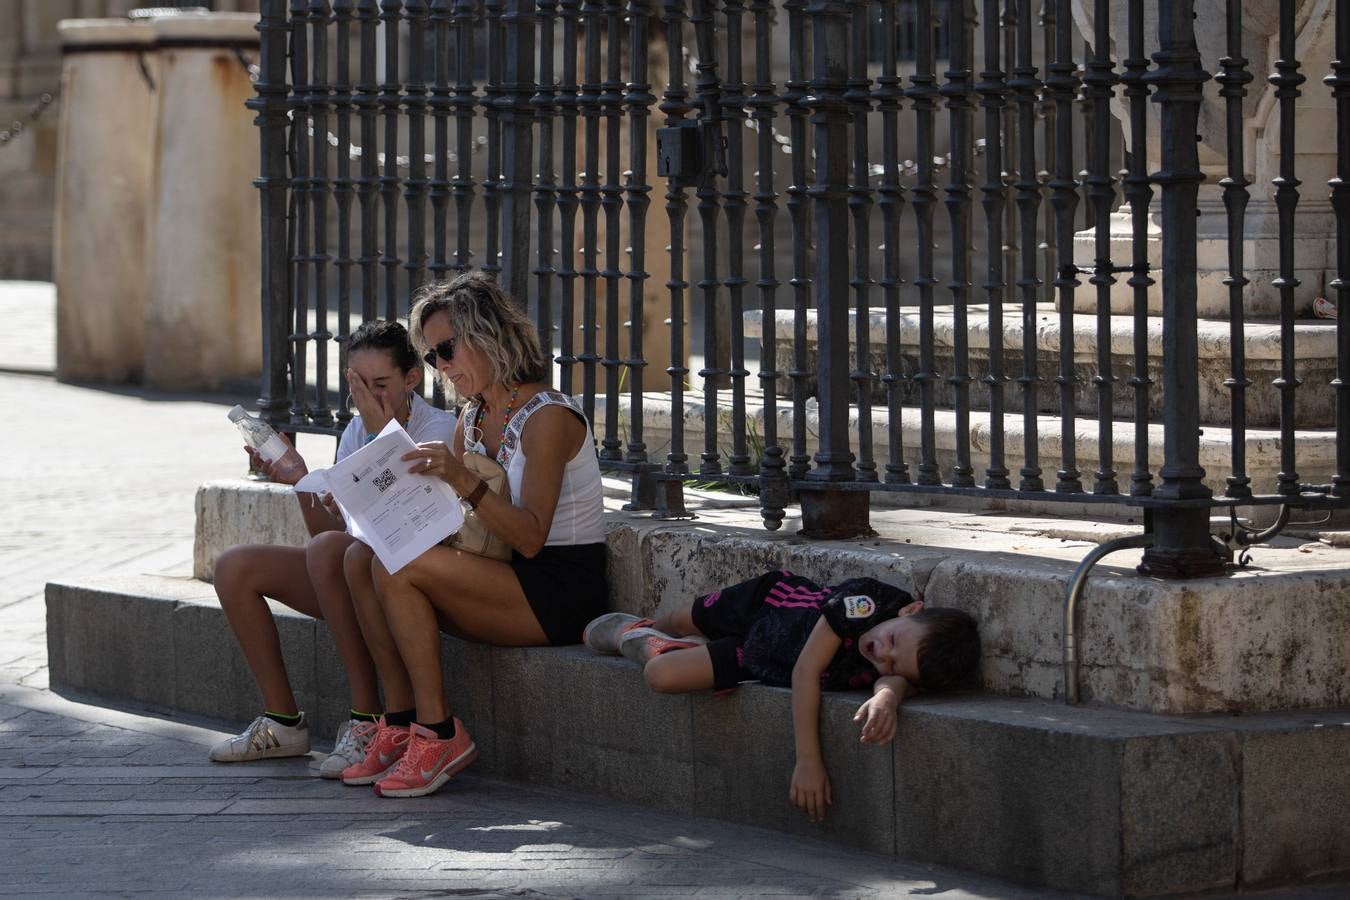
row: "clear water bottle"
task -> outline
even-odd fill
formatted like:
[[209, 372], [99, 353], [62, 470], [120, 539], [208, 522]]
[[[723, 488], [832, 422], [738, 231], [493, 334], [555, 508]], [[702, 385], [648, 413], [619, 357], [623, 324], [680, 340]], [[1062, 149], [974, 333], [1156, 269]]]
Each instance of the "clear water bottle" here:
[[279, 462], [292, 448], [268, 423], [248, 414], [241, 406], [237, 405], [227, 412], [228, 419], [237, 426], [247, 445], [251, 447], [265, 460], [274, 464]]

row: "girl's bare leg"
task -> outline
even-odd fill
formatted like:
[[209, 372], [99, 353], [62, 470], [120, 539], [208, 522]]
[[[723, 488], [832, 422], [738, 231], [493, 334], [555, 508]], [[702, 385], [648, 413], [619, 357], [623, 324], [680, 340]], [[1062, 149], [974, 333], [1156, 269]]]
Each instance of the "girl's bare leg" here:
[[374, 664], [363, 637], [344, 570], [344, 556], [355, 539], [345, 532], [327, 531], [312, 537], [305, 551], [306, 567], [325, 621], [332, 636], [348, 678], [352, 710], [376, 714], [381, 708]]
[[344, 573], [365, 646], [372, 660], [384, 693], [383, 708], [387, 711], [404, 711], [414, 707], [412, 684], [386, 620], [383, 606], [372, 579], [372, 566], [375, 559], [372, 549], [360, 542], [352, 542], [344, 552]]
[[505, 563], [445, 547], [435, 547], [392, 576], [377, 560], [373, 568], [375, 585], [389, 630], [411, 682], [419, 722], [436, 723], [448, 718], [440, 660], [440, 620], [466, 639], [502, 646], [547, 646], [548, 640], [529, 605], [513, 570]]
[[262, 695], [264, 710], [294, 716], [298, 709], [288, 678], [275, 621], [263, 595], [270, 597], [308, 616], [322, 619], [322, 611], [305, 568], [305, 549], [266, 545], [243, 545], [230, 548], [219, 557], [215, 566], [214, 587], [224, 612]]

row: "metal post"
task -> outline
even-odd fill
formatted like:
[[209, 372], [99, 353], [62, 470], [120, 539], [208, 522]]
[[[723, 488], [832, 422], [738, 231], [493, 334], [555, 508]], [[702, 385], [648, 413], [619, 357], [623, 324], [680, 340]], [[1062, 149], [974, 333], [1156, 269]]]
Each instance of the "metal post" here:
[[777, 530], [781, 525], [789, 495], [783, 448], [779, 445], [777, 396], [778, 382], [776, 300], [777, 292], [775, 222], [777, 211], [773, 158], [777, 145], [772, 127], [779, 101], [772, 79], [772, 19], [774, 8], [772, 0], [752, 0], [755, 37], [755, 78], [752, 86], [753, 97], [748, 100], [756, 126], [757, 162], [755, 214], [759, 227], [759, 278], [756, 283], [760, 291], [762, 326], [760, 369], [764, 408], [763, 452], [759, 470], [761, 515], [768, 530]]
[[696, 90], [703, 111], [699, 121], [703, 165], [698, 177], [696, 195], [701, 228], [702, 270], [698, 285], [703, 302], [704, 322], [703, 367], [698, 374], [702, 380], [704, 415], [704, 446], [698, 470], [700, 475], [722, 475], [721, 453], [718, 444], [718, 398], [729, 371], [727, 335], [721, 324], [724, 314], [719, 298], [718, 255], [719, 192], [716, 178], [726, 175], [721, 126], [721, 83], [717, 73], [718, 63], [714, 16], [715, 0], [693, 0], [690, 20], [694, 27], [698, 77]]
[[1332, 493], [1342, 498], [1350, 493], [1350, 367], [1350, 137], [1344, 129], [1350, 121], [1350, 0], [1337, 0], [1335, 17], [1335, 43], [1336, 57], [1332, 64], [1332, 74], [1323, 79], [1331, 87], [1337, 110], [1337, 173], [1331, 181], [1331, 200], [1336, 219], [1337, 249], [1336, 277], [1329, 286], [1335, 291], [1337, 310], [1337, 374], [1333, 383], [1336, 393], [1337, 460]]
[[[1163, 245], [1163, 384], [1164, 464], [1160, 471], [1162, 483], [1153, 496], [1174, 501], [1203, 500], [1212, 497], [1199, 462], [1199, 389], [1195, 369], [1197, 357], [1196, 216], [1199, 184], [1203, 181], [1195, 138], [1203, 84], [1209, 77], [1202, 67], [1194, 33], [1194, 0], [1160, 0], [1159, 51], [1153, 55], [1158, 68], [1145, 79], [1156, 86], [1155, 101], [1161, 104], [1161, 170], [1153, 178], [1161, 187], [1161, 225]], [[1139, 569], [1145, 574], [1176, 578], [1207, 576], [1222, 573], [1225, 562], [1214, 552], [1209, 538], [1208, 507], [1161, 508], [1154, 515], [1155, 543], [1145, 554]]]
[[408, 252], [404, 267], [407, 273], [407, 287], [409, 294], [425, 281], [427, 266], [426, 240], [426, 208], [430, 185], [426, 172], [425, 138], [429, 93], [426, 76], [425, 36], [430, 14], [429, 5], [421, 0], [410, 0], [405, 5], [405, 15], [408, 22], [408, 62], [405, 86], [405, 104], [408, 133], [408, 176], [403, 182], [408, 234]]
[[[1047, 267], [1047, 274], [1053, 273], [1052, 285], [1057, 299], [1059, 327], [1059, 369], [1055, 381], [1058, 386], [1061, 444], [1061, 465], [1056, 474], [1055, 491], [1063, 493], [1077, 493], [1082, 491], [1076, 453], [1076, 379], [1074, 369], [1074, 292], [1079, 283], [1074, 276], [1073, 255], [1074, 216], [1078, 205], [1077, 184], [1074, 178], [1074, 150], [1072, 108], [1079, 86], [1072, 50], [1075, 29], [1067, 0], [1046, 0], [1047, 37], [1053, 32], [1053, 45], [1046, 48], [1051, 61], [1048, 65], [1044, 96], [1053, 109], [1053, 144], [1047, 144], [1047, 152], [1054, 160], [1048, 166], [1053, 239], [1047, 242], [1054, 247], [1055, 268]], [[1099, 414], [1109, 420], [1110, 408]]]
[[647, 363], [644, 352], [645, 323], [644, 295], [647, 285], [645, 232], [652, 187], [647, 183], [648, 125], [650, 110], [656, 101], [648, 79], [648, 61], [652, 5], [649, 0], [632, 0], [628, 3], [630, 79], [625, 86], [624, 101], [627, 111], [629, 169], [624, 185], [630, 237], [630, 268], [626, 275], [629, 300], [630, 333], [628, 358], [622, 360], [627, 372], [631, 420], [625, 462], [632, 467], [630, 509], [653, 509], [656, 504], [655, 488], [643, 430], [645, 410], [643, 393]]
[[[848, 420], [849, 414], [848, 319], [849, 275], [849, 232], [847, 192], [849, 110], [844, 94], [847, 71], [848, 38], [848, 5], [842, 0], [812, 0], [806, 11], [812, 28], [814, 53], [809, 106], [814, 135], [815, 183], [807, 190], [813, 201], [816, 242], [815, 304], [817, 312], [820, 402], [819, 447], [806, 480], [827, 483], [853, 480], [853, 455], [849, 448]], [[803, 534], [810, 537], [855, 535], [866, 532], [869, 496], [866, 492], [803, 491]]]
[[971, 238], [972, 224], [970, 187], [973, 138], [971, 127], [972, 99], [971, 25], [973, 17], [968, 0], [949, 0], [947, 5], [948, 69], [945, 73], [946, 83], [939, 89], [948, 111], [950, 164], [948, 169], [949, 181], [944, 190], [951, 226], [951, 280], [948, 285], [952, 302], [953, 324], [953, 371], [946, 381], [951, 385], [955, 418], [956, 444], [950, 483], [959, 487], [975, 486], [970, 453], [970, 396], [968, 306], [970, 299]]
[[[690, 370], [684, 365], [685, 355], [684, 336], [686, 300], [689, 284], [685, 277], [685, 225], [687, 214], [686, 179], [672, 174], [667, 179], [666, 205], [670, 237], [669, 254], [670, 276], [665, 285], [669, 302], [670, 340], [670, 364], [665, 371], [670, 379], [671, 405], [671, 439], [663, 471], [667, 478], [658, 485], [656, 518], [682, 518], [688, 516], [684, 503], [682, 476], [689, 474], [688, 457], [684, 448], [683, 416], [685, 379]], [[692, 108], [688, 101], [684, 61], [684, 24], [687, 16], [684, 0], [663, 0], [662, 12], [667, 44], [667, 83], [659, 109], [664, 115], [666, 127], [679, 127]]]
[[[501, 238], [502, 258], [499, 278], [503, 288], [523, 304], [527, 303], [530, 267], [529, 257], [531, 244], [530, 227], [534, 114], [531, 99], [537, 87], [535, 80], [535, 4], [529, 0], [506, 0], [504, 13], [501, 17], [505, 43], [501, 92], [496, 102], [502, 134], [502, 183], [499, 190], [501, 202]], [[551, 345], [551, 334], [543, 333], [539, 335], [543, 346]]]
[[327, 83], [327, 37], [331, 6], [326, 0], [310, 0], [308, 14], [311, 37], [311, 74], [307, 99], [313, 131], [308, 142], [301, 140], [298, 145], [300, 154], [312, 153], [311, 176], [309, 187], [313, 250], [309, 263], [312, 267], [315, 312], [313, 329], [307, 335], [314, 343], [316, 379], [313, 386], [315, 401], [311, 416], [315, 425], [332, 425], [334, 418], [328, 399], [328, 375], [329, 344], [334, 337], [329, 328], [327, 276], [331, 258], [328, 252], [328, 198], [332, 187], [328, 175], [328, 113], [331, 108], [331, 89]]
[[287, 112], [286, 45], [288, 37], [285, 0], [261, 0], [258, 29], [260, 33], [260, 74], [255, 86], [256, 95], [246, 103], [255, 112], [260, 138], [260, 173], [254, 184], [260, 191], [262, 357], [263, 363], [258, 408], [263, 418], [275, 426], [284, 424], [289, 418], [287, 379], [290, 288], [287, 231]]
[[1129, 381], [1134, 394], [1134, 460], [1130, 492], [1132, 496], [1148, 496], [1154, 491], [1150, 469], [1148, 433], [1150, 393], [1153, 382], [1149, 375], [1148, 318], [1148, 293], [1154, 282], [1150, 273], [1147, 244], [1148, 214], [1153, 195], [1147, 170], [1147, 108], [1149, 88], [1145, 80], [1149, 62], [1145, 54], [1143, 0], [1131, 0], [1127, 11], [1128, 55], [1123, 64], [1125, 71], [1121, 78], [1129, 108], [1130, 126], [1129, 161], [1124, 190], [1131, 209], [1131, 251], [1132, 273], [1128, 281], [1133, 297], [1133, 373]]
[[[336, 27], [336, 51], [337, 69], [334, 87], [334, 100], [337, 135], [336, 168], [333, 190], [337, 211], [337, 256], [334, 262], [337, 271], [338, 331], [336, 338], [339, 348], [338, 372], [347, 369], [347, 347], [352, 329], [351, 300], [351, 278], [353, 265], [351, 216], [355, 190], [351, 164], [351, 124], [355, 112], [352, 82], [351, 30], [355, 7], [353, 0], [339, 0], [332, 5]], [[344, 427], [352, 417], [348, 404], [350, 390], [344, 378], [339, 381], [336, 421], [339, 427]]]
[[1111, 290], [1116, 280], [1112, 274], [1110, 216], [1117, 192], [1109, 169], [1110, 105], [1117, 79], [1110, 55], [1110, 5], [1108, 0], [1095, 0], [1092, 58], [1085, 60], [1084, 89], [1090, 100], [1090, 124], [1087, 130], [1088, 174], [1085, 180], [1087, 198], [1095, 234], [1095, 255], [1090, 283], [1095, 287], [1097, 360], [1098, 371], [1093, 381], [1097, 391], [1098, 441], [1098, 463], [1092, 491], [1097, 494], [1117, 494], [1118, 486], [1113, 458], [1114, 386], [1117, 380], [1112, 373], [1111, 337]]
[[1242, 4], [1237, 0], [1229, 0], [1227, 7], [1227, 55], [1220, 60], [1222, 71], [1215, 79], [1222, 85], [1220, 92], [1226, 104], [1228, 173], [1222, 181], [1224, 206], [1227, 214], [1229, 273], [1225, 281], [1229, 288], [1230, 349], [1231, 374], [1225, 383], [1231, 391], [1232, 471], [1227, 480], [1227, 495], [1233, 497], [1247, 497], [1252, 495], [1251, 480], [1246, 471], [1246, 391], [1252, 385], [1245, 372], [1245, 314], [1243, 295], [1249, 281], [1244, 274], [1245, 212], [1250, 197], [1244, 157], [1244, 102], [1247, 92], [1245, 85], [1253, 80], [1242, 52]]
[[886, 318], [886, 371], [882, 381], [885, 386], [889, 428], [889, 454], [884, 477], [885, 483], [908, 483], [910, 479], [904, 456], [902, 409], [904, 379], [902, 360], [900, 320], [901, 270], [900, 221], [905, 192], [899, 181], [899, 138], [898, 125], [903, 94], [902, 82], [897, 72], [896, 21], [896, 0], [884, 0], [881, 11], [882, 37], [881, 43], [882, 59], [876, 95], [882, 121], [882, 172], [878, 204], [882, 214], [884, 250], [881, 284]]
[[811, 292], [812, 274], [809, 262], [810, 240], [807, 204], [808, 175], [807, 130], [807, 87], [804, 10], [806, 0], [784, 0], [783, 7], [787, 13], [789, 42], [788, 76], [783, 97], [789, 121], [789, 146], [791, 150], [791, 174], [785, 204], [791, 224], [792, 270], [789, 281], [793, 310], [792, 364], [789, 373], [792, 389], [792, 451], [789, 457], [787, 473], [790, 480], [802, 479], [809, 469], [805, 404], [809, 390], [809, 380], [814, 374], [807, 361], [807, 316]]
[[730, 426], [732, 445], [728, 461], [728, 473], [734, 476], [754, 475], [748, 444], [745, 382], [748, 376], [744, 351], [744, 293], [746, 285], [744, 240], [748, 193], [745, 189], [744, 156], [744, 136], [749, 113], [743, 71], [743, 19], [745, 7], [743, 0], [725, 0], [726, 39], [726, 77], [720, 102], [724, 119], [728, 122], [725, 134], [727, 149], [727, 179], [723, 205], [726, 220], [728, 273], [723, 282], [730, 311], [728, 352], [732, 410]]
[[379, 260], [384, 272], [384, 318], [393, 320], [398, 317], [400, 296], [398, 271], [402, 262], [398, 255], [398, 207], [400, 180], [398, 173], [398, 148], [401, 129], [402, 90], [399, 58], [401, 21], [403, 17], [403, 4], [394, 0], [381, 0], [379, 18], [382, 23], [385, 49], [383, 80], [380, 86], [378, 105], [383, 116], [384, 132], [382, 149], [384, 160], [379, 185], [384, 221], [384, 241]]
[[1009, 490], [1011, 484], [1005, 458], [1004, 413], [1005, 408], [1004, 327], [1004, 305], [1007, 282], [1005, 239], [1010, 230], [1004, 228], [1007, 201], [1003, 173], [1012, 169], [1010, 160], [1005, 167], [1004, 136], [1001, 127], [1008, 104], [1007, 74], [1002, 69], [999, 0], [983, 0], [982, 30], [983, 34], [983, 68], [976, 89], [981, 98], [980, 104], [985, 113], [985, 180], [980, 189], [986, 220], [986, 280], [984, 284], [988, 302], [989, 372], [984, 380], [989, 386], [990, 465], [986, 471], [985, 488]]
[[868, 0], [851, 0], [849, 73], [845, 98], [849, 108], [851, 123], [852, 180], [849, 186], [847, 206], [852, 218], [854, 255], [851, 281], [854, 303], [853, 339], [855, 364], [849, 377], [856, 387], [857, 420], [856, 437], [858, 451], [857, 480], [867, 482], [877, 481], [877, 472], [873, 442], [872, 391], [876, 376], [872, 369], [870, 336], [871, 318], [871, 288], [874, 281], [871, 274], [871, 218], [874, 191], [870, 183], [868, 120], [872, 105], [871, 82], [868, 76], [868, 33], [871, 23], [871, 8]]
[[1015, 203], [1018, 215], [1020, 256], [1017, 281], [1021, 311], [1023, 342], [1023, 375], [1018, 379], [1021, 389], [1023, 413], [1023, 465], [1020, 470], [1019, 491], [1026, 492], [1044, 490], [1044, 483], [1039, 458], [1039, 434], [1038, 421], [1040, 376], [1038, 371], [1037, 318], [1036, 306], [1042, 284], [1038, 269], [1037, 221], [1042, 202], [1042, 192], [1036, 169], [1036, 104], [1041, 85], [1033, 59], [1031, 16], [1031, 0], [1016, 0], [1018, 5], [1015, 20], [1016, 58], [1009, 86], [1015, 98], [1017, 109], [1017, 173], [1015, 187]]
[[[601, 207], [605, 224], [604, 267], [600, 274], [604, 285], [604, 350], [601, 362], [605, 378], [605, 429], [600, 441], [599, 459], [606, 462], [617, 462], [623, 459], [622, 444], [619, 433], [621, 378], [619, 301], [623, 273], [621, 267], [620, 215], [623, 202], [620, 153], [623, 108], [621, 3], [617, 0], [607, 0], [604, 5], [605, 45], [605, 76], [600, 97], [604, 126], [604, 183], [601, 188]], [[639, 415], [641, 410], [630, 410], [630, 414]]]
[[1295, 342], [1295, 290], [1301, 283], [1296, 276], [1295, 219], [1300, 196], [1298, 188], [1302, 182], [1296, 177], [1296, 143], [1297, 99], [1301, 94], [1300, 87], [1307, 79], [1298, 71], [1295, 5], [1292, 0], [1279, 0], [1279, 58], [1274, 62], [1275, 73], [1266, 80], [1274, 86], [1279, 115], [1279, 174], [1273, 181], [1278, 218], [1279, 274], [1272, 282], [1280, 297], [1281, 364], [1279, 377], [1272, 382], [1280, 395], [1280, 471], [1277, 477], [1277, 489], [1280, 494], [1296, 496], [1300, 491], [1300, 480], [1296, 468], [1296, 392], [1302, 381], [1298, 378]]
[[532, 99], [538, 133], [537, 169], [533, 190], [537, 243], [536, 264], [532, 272], [535, 277], [536, 293], [533, 299], [534, 319], [544, 353], [551, 358], [554, 344], [553, 323], [553, 285], [558, 275], [554, 267], [554, 233], [557, 183], [554, 170], [555, 122], [557, 107], [554, 102], [555, 76], [554, 35], [558, 4], [553, 0], [542, 0], [538, 3], [539, 19], [539, 73], [537, 90]]

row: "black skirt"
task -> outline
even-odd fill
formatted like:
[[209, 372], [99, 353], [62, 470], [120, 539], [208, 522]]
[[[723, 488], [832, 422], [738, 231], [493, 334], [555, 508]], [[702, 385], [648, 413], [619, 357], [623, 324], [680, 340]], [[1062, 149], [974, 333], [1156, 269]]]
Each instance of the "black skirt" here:
[[604, 542], [591, 544], [545, 546], [534, 558], [527, 558], [515, 552], [510, 562], [528, 602], [551, 645], [579, 644], [585, 626], [594, 618], [605, 613], [608, 605], [607, 546]]

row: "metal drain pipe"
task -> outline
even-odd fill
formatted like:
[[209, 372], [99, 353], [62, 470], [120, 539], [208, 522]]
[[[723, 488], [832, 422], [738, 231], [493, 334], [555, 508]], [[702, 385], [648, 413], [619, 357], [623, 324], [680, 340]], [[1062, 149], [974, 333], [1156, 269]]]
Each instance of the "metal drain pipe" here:
[[1103, 543], [1092, 549], [1079, 564], [1069, 583], [1064, 606], [1063, 641], [1063, 660], [1066, 700], [1069, 704], [1079, 703], [1079, 689], [1078, 654], [1076, 628], [1077, 606], [1085, 585], [1089, 570], [1102, 558], [1117, 551], [1134, 548], [1147, 548], [1154, 543], [1154, 534], [1146, 533], [1114, 539]]

